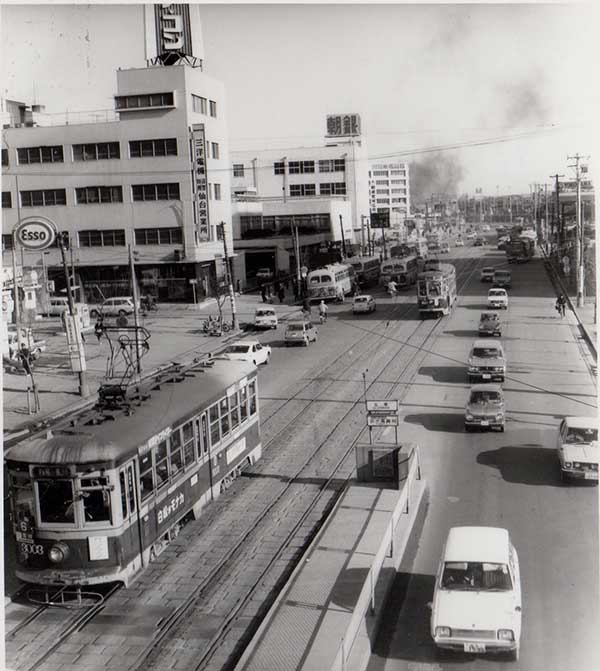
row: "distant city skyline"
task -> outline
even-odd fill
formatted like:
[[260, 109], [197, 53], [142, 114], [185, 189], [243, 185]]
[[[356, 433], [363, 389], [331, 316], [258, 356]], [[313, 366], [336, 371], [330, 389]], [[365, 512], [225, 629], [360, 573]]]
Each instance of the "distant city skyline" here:
[[[430, 178], [432, 193], [447, 187], [468, 194], [481, 187], [484, 194], [528, 193], [531, 182], [549, 182], [551, 172], [569, 174], [567, 155], [592, 153], [592, 123], [599, 107], [598, 87], [592, 86], [587, 63], [593, 63], [597, 15], [592, 5], [414, 5], [392, 4], [368, 5], [213, 5], [200, 6], [205, 72], [225, 83], [231, 150], [254, 150], [323, 145], [326, 114], [345, 112], [360, 113], [370, 161], [399, 158]], [[47, 114], [112, 109], [117, 68], [145, 67], [143, 5], [8, 5], [2, 7], [2, 97], [45, 104]]]

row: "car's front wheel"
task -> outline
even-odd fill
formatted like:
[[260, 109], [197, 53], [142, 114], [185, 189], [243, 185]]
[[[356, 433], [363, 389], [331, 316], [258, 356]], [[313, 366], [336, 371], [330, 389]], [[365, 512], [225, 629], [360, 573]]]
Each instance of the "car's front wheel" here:
[[118, 315], [121, 316], [127, 316], [127, 311], [121, 309], [118, 311]]

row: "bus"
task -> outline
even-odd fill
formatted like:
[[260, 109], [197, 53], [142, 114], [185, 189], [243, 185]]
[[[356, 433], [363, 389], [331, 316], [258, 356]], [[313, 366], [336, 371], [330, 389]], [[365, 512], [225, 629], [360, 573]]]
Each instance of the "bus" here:
[[351, 291], [354, 272], [352, 267], [347, 264], [331, 264], [319, 269], [309, 272], [307, 277], [308, 297], [310, 301], [329, 300], [339, 298], [348, 295]]
[[396, 283], [398, 287], [405, 287], [415, 284], [418, 273], [418, 262], [416, 256], [412, 255], [400, 259], [396, 258], [383, 262], [381, 267], [380, 284], [387, 285], [391, 279]]
[[378, 256], [358, 256], [347, 259], [348, 264], [354, 269], [354, 276], [356, 281], [360, 287], [367, 286], [377, 283], [379, 279], [381, 264]]
[[428, 270], [418, 274], [417, 287], [417, 300], [419, 312], [422, 318], [429, 314], [440, 317], [449, 314], [457, 298], [456, 270], [453, 264], [444, 263], [439, 265], [437, 270]]
[[246, 362], [213, 360], [163, 370], [143, 382], [145, 390], [134, 403], [101, 396], [96, 406], [70, 415], [5, 450], [5, 467], [16, 552], [16, 575], [20, 580], [37, 585], [79, 588], [84, 585], [120, 582], [126, 586], [136, 579], [152, 559], [158, 556], [187, 520], [201, 516], [204, 506], [218, 497], [245, 468], [261, 458], [256, 366]]

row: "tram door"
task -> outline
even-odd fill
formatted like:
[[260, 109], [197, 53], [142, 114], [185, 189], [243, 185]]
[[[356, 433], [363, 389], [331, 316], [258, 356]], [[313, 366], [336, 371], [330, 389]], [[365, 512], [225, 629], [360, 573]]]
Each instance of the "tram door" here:
[[134, 463], [132, 462], [120, 470], [119, 476], [121, 496], [121, 505], [123, 520], [123, 532], [121, 538], [122, 556], [124, 565], [129, 564], [135, 556], [141, 554], [140, 537], [138, 526], [137, 505], [135, 490]]

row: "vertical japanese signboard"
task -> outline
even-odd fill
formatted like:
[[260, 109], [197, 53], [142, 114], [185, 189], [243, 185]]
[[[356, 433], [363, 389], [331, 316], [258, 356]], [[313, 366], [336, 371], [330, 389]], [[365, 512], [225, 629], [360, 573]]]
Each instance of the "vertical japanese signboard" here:
[[210, 240], [209, 229], [208, 194], [207, 172], [206, 161], [206, 146], [204, 124], [194, 124], [192, 127], [192, 143], [193, 167], [192, 174], [194, 193], [194, 201], [196, 216], [197, 237], [200, 242]]
[[327, 115], [326, 122], [327, 128], [326, 137], [351, 136], [359, 136], [361, 133], [361, 122], [359, 114], [337, 114], [335, 115]]
[[155, 12], [155, 26], [157, 54], [163, 57], [168, 54], [179, 54], [192, 55], [192, 35], [189, 8], [188, 4], [155, 4], [154, 8]]

